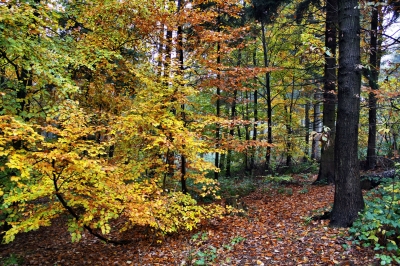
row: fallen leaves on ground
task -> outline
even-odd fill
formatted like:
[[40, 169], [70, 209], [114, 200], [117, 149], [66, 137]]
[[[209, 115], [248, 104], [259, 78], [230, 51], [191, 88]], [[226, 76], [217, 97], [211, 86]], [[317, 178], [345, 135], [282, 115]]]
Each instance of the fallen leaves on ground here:
[[[333, 201], [334, 186], [309, 186], [306, 191], [301, 186], [287, 186], [285, 191], [290, 193], [280, 193], [276, 190], [262, 188], [242, 199], [249, 209], [244, 215], [228, 216], [219, 220], [215, 219], [201, 224], [196, 232], [184, 232], [167, 236], [160, 242], [148, 235], [145, 229], [138, 229], [125, 233], [125, 237], [129, 236], [134, 242], [128, 245], [118, 246], [103, 243], [86, 232], [79, 243], [71, 243], [70, 236], [61, 220], [56, 220], [51, 227], [43, 228], [34, 232], [19, 235], [13, 243], [1, 246], [0, 252], [2, 259], [12, 254], [24, 257], [24, 265], [189, 265], [194, 261], [196, 252], [200, 251], [207, 252], [207, 248], [216, 247], [216, 257], [212, 265], [371, 265], [375, 263], [373, 250], [354, 246], [348, 239], [347, 229], [330, 228], [326, 220], [315, 221], [310, 218], [319, 210], [327, 209]], [[208, 237], [199, 244], [191, 238], [197, 232], [204, 232]], [[241, 237], [245, 239], [229, 248], [221, 248], [231, 242], [236, 237]]]

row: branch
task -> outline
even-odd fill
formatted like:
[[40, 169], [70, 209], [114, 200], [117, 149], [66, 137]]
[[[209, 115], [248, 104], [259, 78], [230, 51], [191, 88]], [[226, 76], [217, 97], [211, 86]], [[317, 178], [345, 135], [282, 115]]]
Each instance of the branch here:
[[[379, 33], [378, 31], [377, 35], [380, 35], [389, 39], [390, 39], [396, 43], [400, 43], [400, 38], [397, 38], [397, 39], [391, 36], [384, 33]], [[363, 31], [371, 32], [370, 31], [369, 29], [361, 28], [362, 32]]]
[[13, 60], [12, 60], [8, 58], [6, 53], [3, 51], [1, 51], [1, 53], [2, 57], [6, 59], [7, 62], [11, 64], [14, 68], [17, 76], [17, 79], [20, 80], [20, 76], [18, 70], [18, 65], [13, 62], [13, 61], [17, 59], [19, 57], [17, 57]]
[[[64, 208], [74, 217], [76, 221], [80, 220], [79, 216], [72, 207], [68, 205], [68, 204], [63, 197], [59, 190], [59, 188], [56, 181], [57, 179], [54, 173], [53, 174], [53, 182], [56, 193], [55, 194], [58, 199]], [[130, 240], [115, 240], [109, 239], [95, 232], [91, 227], [87, 225], [83, 225], [84, 228], [91, 234], [101, 240], [107, 243], [109, 243], [117, 245], [122, 245], [127, 244], [133, 242]]]

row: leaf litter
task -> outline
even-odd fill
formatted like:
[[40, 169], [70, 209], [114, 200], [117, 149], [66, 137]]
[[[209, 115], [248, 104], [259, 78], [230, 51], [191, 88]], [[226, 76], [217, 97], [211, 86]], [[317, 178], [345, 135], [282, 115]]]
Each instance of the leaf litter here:
[[[54, 221], [50, 227], [43, 227], [36, 231], [18, 235], [13, 243], [0, 245], [0, 261], [10, 256], [22, 257], [23, 265], [193, 265], [200, 255], [209, 255], [206, 265], [377, 265], [373, 250], [352, 245], [347, 229], [330, 228], [327, 220], [314, 220], [310, 218], [318, 212], [329, 209], [333, 202], [334, 186], [310, 186], [306, 193], [297, 185], [286, 185], [291, 193], [280, 193], [276, 190], [261, 188], [241, 199], [247, 207], [247, 211], [242, 215], [234, 215], [203, 222], [195, 231], [178, 233], [165, 236], [161, 239], [155, 238], [148, 228], [136, 228], [124, 233], [124, 237], [134, 240], [131, 244], [119, 246], [103, 243], [86, 232], [79, 243], [72, 243], [64, 221], [60, 218]], [[204, 238], [193, 239], [194, 234], [202, 235]], [[234, 239], [240, 239], [233, 244]]]

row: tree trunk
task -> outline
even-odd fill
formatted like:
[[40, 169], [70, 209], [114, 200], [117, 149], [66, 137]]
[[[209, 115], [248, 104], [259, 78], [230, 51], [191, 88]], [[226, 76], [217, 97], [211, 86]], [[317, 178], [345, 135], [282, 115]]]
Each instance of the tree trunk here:
[[305, 127], [306, 131], [305, 138], [305, 149], [304, 151], [305, 155], [303, 159], [304, 162], [307, 162], [309, 157], [309, 151], [310, 133], [310, 122], [309, 113], [310, 107], [310, 103], [307, 99], [307, 101], [305, 105]]
[[[229, 132], [231, 140], [233, 141], [234, 139], [234, 133], [235, 127], [234, 123], [236, 118], [236, 111], [237, 93], [238, 93], [237, 89], [234, 89], [234, 92], [231, 107], [231, 120], [233, 123], [233, 125], [231, 127]], [[231, 168], [232, 154], [233, 152], [231, 148], [228, 151], [227, 161], [226, 176], [231, 177]], [[241, 50], [238, 50], [238, 56], [237, 67], [239, 68], [241, 64]], [[238, 137], [240, 140], [240, 131], [238, 127]]]
[[[231, 148], [229, 148], [227, 156], [226, 169], [226, 175], [227, 177], [231, 177], [231, 170], [232, 154], [233, 152]], [[236, 106], [237, 90], [234, 90], [234, 94], [231, 107], [231, 120], [234, 122], [236, 114]], [[229, 132], [231, 142], [232, 141], [234, 140], [234, 132], [235, 128], [234, 125], [231, 125]]]
[[[254, 91], [253, 96], [254, 100], [253, 110], [254, 108], [254, 116], [253, 133], [252, 140], [255, 141], [257, 140], [257, 135], [258, 115], [258, 94], [257, 87]], [[252, 149], [251, 162], [251, 169], [253, 170], [255, 167], [255, 157], [256, 149], [253, 145]], [[256, 53], [256, 48], [253, 52], [253, 64], [255, 68], [257, 66]]]
[[[218, 84], [217, 87], [217, 92], [216, 111], [216, 116], [219, 117], [220, 117], [221, 110], [220, 105], [221, 107], [221, 99], [220, 101], [221, 93], [220, 84]], [[216, 129], [216, 139], [217, 145], [216, 143], [216, 148], [219, 148], [220, 144], [220, 126], [217, 122]], [[220, 166], [219, 156], [220, 156], [219, 152], [216, 152], [215, 155], [215, 167], [219, 168]], [[217, 47], [217, 51], [218, 55], [217, 60], [217, 65], [219, 66], [221, 60], [220, 55], [220, 45], [218, 42]], [[214, 178], [217, 179], [218, 179], [219, 175], [219, 172], [214, 172]], [[217, 78], [220, 82], [221, 76], [220, 78], [219, 68], [218, 70]]]
[[[179, 25], [177, 30], [178, 48], [177, 46], [179, 65], [179, 74], [182, 75], [184, 74], [184, 61], [183, 40], [183, 29], [181, 25]], [[185, 155], [181, 154], [181, 186], [182, 193], [186, 194], [188, 191], [186, 181], [186, 159]], [[181, 106], [181, 117], [184, 122], [185, 128], [186, 126], [186, 119], [185, 106], [183, 103]], [[182, 2], [183, 1], [179, 0], [177, 2], [177, 10], [178, 14], [181, 11], [182, 7]]]
[[377, 34], [378, 36], [379, 12], [382, 6], [376, 6], [378, 7], [373, 7], [371, 19], [370, 40], [370, 56], [369, 60], [370, 70], [367, 74], [367, 78], [369, 81], [369, 86], [373, 91], [369, 93], [369, 126], [368, 137], [367, 158], [366, 167], [368, 169], [375, 169], [377, 160], [376, 155], [376, 118], [377, 114], [376, 110], [377, 104], [377, 100], [376, 95], [374, 91], [378, 90], [378, 80], [379, 72], [378, 72], [380, 61], [380, 55], [378, 55], [378, 51], [379, 47]]
[[358, 156], [358, 129], [360, 105], [361, 72], [360, 61], [360, 13], [358, 7], [358, 0], [340, 0], [338, 4], [339, 16], [339, 62], [338, 85], [338, 105], [335, 148], [335, 193], [333, 211], [332, 209], [330, 225], [336, 227], [347, 227], [352, 225], [358, 214], [364, 207], [364, 203], [361, 189]]
[[330, 144], [324, 146], [321, 152], [321, 156], [320, 167], [317, 182], [324, 182], [330, 184], [334, 182], [334, 142], [336, 130], [335, 127], [335, 118], [336, 114], [335, 112], [336, 98], [335, 94], [336, 90], [336, 59], [337, 37], [337, 29], [336, 31], [338, 17], [337, 8], [337, 0], [326, 0], [326, 18], [325, 41], [325, 45], [330, 54], [326, 53], [325, 56], [324, 83], [324, 91], [323, 95], [324, 99], [323, 106], [323, 125], [331, 130], [329, 133]]
[[287, 138], [286, 147], [286, 166], [291, 166], [292, 162], [292, 145], [293, 147], [292, 140], [293, 129], [292, 126], [293, 114], [293, 110], [295, 102], [294, 103], [295, 83], [295, 78], [293, 75], [292, 80], [292, 88], [290, 96], [290, 102], [289, 106], [285, 106], [286, 116], [287, 116], [286, 121]]
[[[245, 92], [245, 98], [246, 102], [245, 107], [245, 112], [243, 112], [243, 120], [249, 121], [250, 116], [249, 105], [249, 95], [247, 89]], [[250, 149], [246, 149], [245, 154], [245, 171], [249, 173], [252, 169], [252, 165], [249, 162], [249, 150], [251, 154], [251, 147]], [[250, 124], [246, 123], [245, 128], [245, 139], [248, 144], [250, 140], [250, 130], [249, 125]]]
[[[265, 86], [266, 90], [267, 106], [267, 140], [268, 144], [273, 144], [272, 143], [272, 102], [271, 95], [270, 78], [270, 74], [268, 71], [265, 75]], [[265, 22], [261, 21], [262, 31], [263, 57], [264, 55], [264, 66], [267, 67], [269, 66], [268, 58], [267, 43], [267, 42], [265, 34]], [[271, 146], [269, 145], [267, 148], [266, 154], [266, 158], [265, 167], [267, 172], [271, 171], [270, 170], [271, 156]]]
[[[314, 106], [314, 114], [313, 131], [320, 133], [321, 133], [323, 129], [322, 125], [321, 116], [321, 93], [319, 87], [316, 92], [315, 90], [314, 97], [315, 101]], [[313, 138], [312, 143], [312, 151], [311, 158], [317, 161], [320, 161], [321, 157], [321, 153], [320, 140], [315, 138]]]
[[[220, 117], [221, 109], [220, 111], [221, 103], [221, 90], [220, 85], [221, 87], [220, 81], [221, 83], [220, 66], [219, 66], [221, 62], [220, 49], [220, 44], [218, 41], [217, 46], [217, 80], [218, 78], [217, 92], [216, 113], [217, 117]], [[219, 123], [217, 123], [216, 128], [216, 148], [218, 149], [220, 146], [220, 134], [221, 128]], [[220, 156], [219, 152], [215, 152], [215, 167], [222, 169], [220, 166], [221, 162], [220, 161]], [[220, 12], [218, 8], [217, 28], [217, 32], [220, 32]], [[218, 180], [219, 174], [220, 173], [216, 171], [215, 173], [214, 171], [214, 178]]]

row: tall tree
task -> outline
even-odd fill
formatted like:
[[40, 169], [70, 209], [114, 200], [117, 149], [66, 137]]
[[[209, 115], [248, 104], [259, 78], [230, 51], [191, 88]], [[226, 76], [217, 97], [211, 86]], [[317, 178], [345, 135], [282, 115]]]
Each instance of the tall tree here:
[[[250, 13], [252, 17], [261, 22], [262, 39], [263, 53], [264, 63], [264, 67], [270, 67], [268, 56], [268, 47], [266, 37], [266, 24], [270, 23], [274, 17], [277, 10], [280, 6], [289, 0], [281, 0], [277, 1], [271, 0], [252, 0], [253, 6]], [[267, 107], [267, 140], [268, 144], [265, 159], [265, 167], [266, 171], [270, 171], [271, 156], [272, 132], [272, 105], [270, 77], [270, 73], [266, 71], [265, 76], [265, 84]]]
[[361, 72], [362, 68], [360, 64], [360, 12], [358, 6], [358, 0], [341, 0], [338, 2], [339, 26], [339, 62], [338, 85], [338, 107], [335, 146], [335, 189], [334, 204], [331, 216], [330, 226], [339, 227], [347, 227], [351, 225], [357, 217], [359, 212], [364, 208], [364, 203], [360, 183], [360, 179], [358, 155], [358, 131], [360, 104]]
[[[368, 104], [369, 110], [369, 115], [368, 122], [369, 126], [368, 131], [368, 141], [367, 154], [366, 169], [374, 169], [376, 165], [376, 119], [377, 113], [376, 109], [377, 105], [377, 100], [375, 91], [378, 89], [378, 70], [380, 62], [380, 57], [378, 53], [378, 34], [379, 14], [381, 9], [381, 5], [373, 6], [371, 17], [370, 40], [369, 44], [370, 48], [369, 64], [371, 69], [367, 75], [370, 87], [372, 91], [369, 94]], [[376, 1], [378, 5], [381, 1]]]
[[326, 13], [325, 36], [325, 46], [327, 50], [325, 54], [324, 83], [324, 89], [323, 96], [324, 100], [323, 105], [323, 124], [328, 130], [329, 143], [323, 147], [321, 155], [320, 167], [317, 181], [323, 181], [329, 183], [334, 183], [334, 143], [336, 128], [335, 130], [336, 106], [336, 59], [337, 37], [337, 21], [338, 17], [337, 8], [337, 0], [326, 0]]
[[[325, 7], [325, 45], [326, 51], [324, 55], [325, 59], [324, 75], [323, 102], [323, 117], [322, 124], [324, 127], [324, 133], [329, 140], [322, 148], [321, 152], [320, 167], [318, 177], [316, 182], [321, 182], [334, 183], [334, 140], [335, 136], [336, 100], [336, 59], [338, 11], [337, 0], [326, 0]], [[303, 0], [298, 6], [296, 12], [296, 18], [298, 22], [303, 18], [303, 14], [306, 12], [310, 5], [319, 5], [319, 1], [311, 0]]]
[[[399, 9], [400, 1], [392, 1], [376, 0], [370, 4], [371, 9], [370, 12], [370, 28], [367, 35], [369, 35], [369, 58], [368, 67], [364, 69], [364, 75], [368, 81], [371, 90], [368, 96], [368, 141], [366, 167], [368, 169], [375, 169], [377, 162], [377, 146], [377, 100], [378, 102], [377, 91], [379, 88], [379, 77], [382, 54], [382, 42], [385, 30], [395, 23], [399, 16]], [[385, 49], [389, 49], [390, 46], [396, 45], [400, 42], [393, 38], [388, 38], [392, 40], [385, 44]]]
[[[271, 94], [270, 73], [266, 71], [265, 76], [265, 86], [267, 106], [267, 141], [270, 146], [273, 142], [272, 137], [272, 101]], [[264, 63], [264, 67], [269, 67], [268, 52], [266, 36], [265, 32], [266, 28], [265, 23], [262, 19], [261, 23], [262, 37], [263, 53]], [[265, 167], [266, 171], [270, 171], [271, 155], [271, 146], [267, 147], [265, 162]]]

